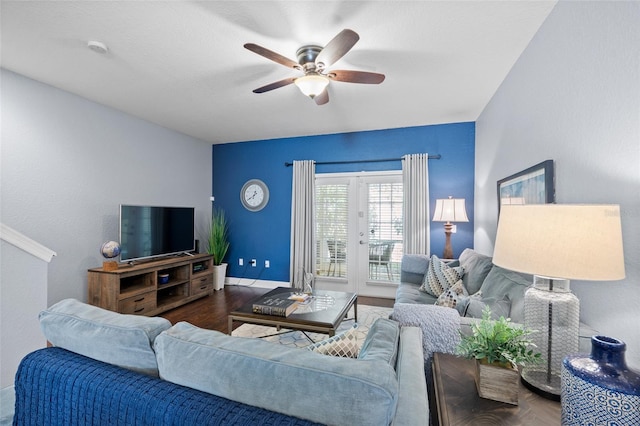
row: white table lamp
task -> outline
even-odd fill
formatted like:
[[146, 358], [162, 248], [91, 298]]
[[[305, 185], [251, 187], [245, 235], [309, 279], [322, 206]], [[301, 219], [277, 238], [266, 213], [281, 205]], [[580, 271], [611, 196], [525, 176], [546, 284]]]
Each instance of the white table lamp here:
[[443, 255], [443, 259], [453, 259], [453, 252], [451, 244], [451, 235], [453, 226], [451, 222], [468, 222], [465, 205], [465, 199], [453, 199], [450, 195], [448, 199], [437, 199], [433, 219], [431, 220], [438, 222], [446, 222], [444, 226], [446, 239]]
[[521, 373], [523, 383], [532, 390], [548, 398], [560, 400], [560, 377], [562, 362], [565, 356], [579, 350], [579, 300], [569, 289], [569, 280], [605, 281], [624, 279], [625, 273], [619, 205], [570, 205], [542, 204], [538, 205], [504, 205], [500, 213], [493, 259], [495, 265], [511, 270], [534, 275], [534, 286], [525, 292], [525, 326], [538, 331], [530, 336], [542, 355], [544, 362], [538, 365], [525, 366]]

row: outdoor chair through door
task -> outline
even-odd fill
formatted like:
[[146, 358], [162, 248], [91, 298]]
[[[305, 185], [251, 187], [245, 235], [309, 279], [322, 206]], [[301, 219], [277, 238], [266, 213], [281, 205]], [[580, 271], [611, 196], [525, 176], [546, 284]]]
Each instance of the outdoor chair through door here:
[[375, 269], [377, 273], [380, 266], [385, 266], [388, 278], [391, 282], [392, 276], [390, 267], [391, 257], [395, 242], [391, 241], [379, 241], [381, 242], [369, 243], [369, 261], [370, 277]]

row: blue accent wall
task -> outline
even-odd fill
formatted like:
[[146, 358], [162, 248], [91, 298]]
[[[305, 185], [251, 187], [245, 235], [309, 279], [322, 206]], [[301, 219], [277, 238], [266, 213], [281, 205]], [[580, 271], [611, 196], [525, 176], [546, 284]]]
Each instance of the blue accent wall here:
[[[398, 160], [388, 162], [327, 165], [316, 165], [316, 173], [398, 170], [402, 168], [400, 157], [406, 154], [425, 153], [442, 155], [440, 160], [429, 160], [430, 200], [431, 216], [437, 198], [465, 198], [470, 223], [457, 223], [457, 233], [452, 235], [452, 246], [456, 257], [465, 247], [473, 247], [475, 123], [469, 122], [336, 134], [255, 141], [214, 145], [212, 150], [214, 207], [224, 209], [229, 223], [230, 247], [228, 254], [228, 276], [250, 279], [289, 281], [289, 274], [292, 167], [285, 167], [285, 163], [295, 160], [342, 161], [394, 158]], [[240, 190], [246, 181], [254, 178], [263, 180], [269, 188], [270, 198], [266, 207], [258, 212], [250, 212], [243, 207], [240, 200]], [[431, 252], [441, 257], [445, 240], [443, 224], [431, 222]], [[249, 259], [257, 259], [257, 267], [249, 266]], [[238, 257], [245, 260], [245, 266], [238, 266]], [[264, 268], [264, 260], [270, 260], [270, 268]]]

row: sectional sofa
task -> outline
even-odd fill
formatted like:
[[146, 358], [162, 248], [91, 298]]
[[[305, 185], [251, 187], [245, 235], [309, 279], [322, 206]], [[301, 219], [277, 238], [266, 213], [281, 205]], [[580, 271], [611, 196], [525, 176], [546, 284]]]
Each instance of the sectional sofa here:
[[[518, 324], [524, 324], [524, 295], [527, 289], [533, 285], [533, 276], [512, 271], [493, 265], [491, 257], [479, 253], [471, 249], [465, 249], [457, 260], [449, 262], [442, 261], [435, 256], [417, 255], [404, 255], [401, 264], [401, 282], [397, 290], [392, 318], [404, 326], [414, 326], [422, 328], [423, 348], [427, 372], [429, 371], [431, 353], [436, 352], [454, 353], [460, 338], [460, 333], [471, 333], [471, 323], [478, 321], [486, 307], [490, 308], [494, 319], [503, 316]], [[580, 351], [589, 352], [590, 345], [589, 340], [597, 331], [581, 323], [580, 328]]]
[[396, 304], [409, 304], [432, 305], [456, 308], [463, 325], [473, 321], [464, 318], [480, 318], [485, 307], [489, 307], [495, 317], [504, 316], [517, 323], [524, 323], [524, 293], [533, 283], [533, 276], [512, 271], [493, 265], [491, 257], [479, 253], [471, 249], [465, 249], [457, 261], [445, 262], [435, 256], [417, 255], [403, 255], [401, 267], [401, 282], [396, 295]]
[[39, 320], [44, 334], [53, 347], [38, 350], [26, 356], [20, 364], [15, 383], [16, 399], [14, 425], [48, 424], [82, 425], [93, 424], [197, 425], [218, 424], [252, 424], [304, 425], [311, 424], [356, 425], [428, 425], [429, 411], [421, 345], [421, 330], [415, 327], [400, 327], [396, 321], [380, 318], [371, 327], [356, 359], [325, 355], [309, 350], [287, 347], [257, 339], [234, 337], [210, 330], [201, 329], [185, 322], [172, 325], [165, 319], [120, 314], [67, 299], [42, 312]]

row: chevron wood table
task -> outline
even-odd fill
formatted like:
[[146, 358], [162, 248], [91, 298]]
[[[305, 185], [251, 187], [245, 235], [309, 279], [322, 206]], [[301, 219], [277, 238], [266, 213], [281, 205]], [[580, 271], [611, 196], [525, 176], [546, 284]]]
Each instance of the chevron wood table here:
[[546, 399], [530, 391], [521, 384], [519, 388], [519, 405], [516, 406], [479, 397], [475, 386], [473, 361], [447, 354], [434, 353], [432, 369], [434, 384], [434, 395], [430, 398], [435, 401], [436, 407], [432, 407], [432, 415], [434, 419], [434, 424], [463, 426], [500, 425], [508, 426], [525, 425], [560, 425], [561, 407], [559, 402]]

